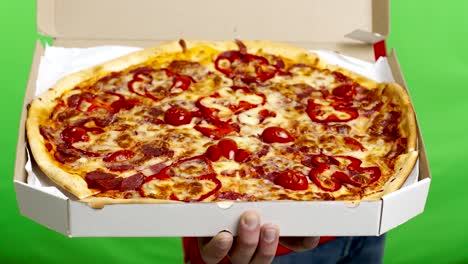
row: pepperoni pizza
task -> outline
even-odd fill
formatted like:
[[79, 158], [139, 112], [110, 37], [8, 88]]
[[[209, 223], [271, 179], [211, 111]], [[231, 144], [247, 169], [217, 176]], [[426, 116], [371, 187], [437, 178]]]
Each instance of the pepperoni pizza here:
[[260, 41], [231, 42], [181, 41], [146, 49], [66, 77], [30, 104], [27, 122], [28, 141], [36, 162], [43, 172], [59, 186], [95, 207], [108, 203], [205, 202], [228, 200], [245, 201], [280, 200], [352, 200], [375, 199], [400, 187], [412, 170], [417, 158], [415, 116], [406, 90], [394, 83], [378, 83], [342, 68], [326, 64], [316, 54], [289, 45]]

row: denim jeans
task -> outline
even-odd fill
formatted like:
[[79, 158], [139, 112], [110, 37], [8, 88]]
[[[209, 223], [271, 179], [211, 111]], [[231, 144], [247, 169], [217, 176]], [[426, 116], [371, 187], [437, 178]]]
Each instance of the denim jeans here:
[[295, 263], [299, 264], [303, 263], [324, 264], [333, 264], [337, 263], [342, 264], [368, 264], [378, 264], [383, 262], [384, 249], [385, 245], [385, 235], [378, 237], [339, 237], [333, 240], [323, 244], [312, 250], [298, 253], [293, 253], [277, 257], [273, 261], [274, 264], [290, 264]]

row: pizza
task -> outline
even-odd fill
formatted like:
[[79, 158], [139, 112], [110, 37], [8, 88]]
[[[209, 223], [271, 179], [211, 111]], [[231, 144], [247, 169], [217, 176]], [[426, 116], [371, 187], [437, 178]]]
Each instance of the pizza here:
[[412, 170], [417, 159], [417, 150], [415, 116], [407, 91], [396, 83], [379, 83], [340, 67], [327, 64], [314, 53], [294, 46], [268, 41], [235, 41], [225, 42], [180, 40], [145, 49], [77, 73], [67, 76], [30, 104], [27, 121], [27, 138], [35, 161], [41, 170], [60, 187], [95, 207], [110, 203], [144, 203], [291, 200], [305, 201], [324, 200], [372, 200], [399, 189]]

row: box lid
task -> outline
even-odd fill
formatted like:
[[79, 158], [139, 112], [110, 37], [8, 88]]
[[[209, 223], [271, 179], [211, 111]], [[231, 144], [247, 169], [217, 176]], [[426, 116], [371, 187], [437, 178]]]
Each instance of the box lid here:
[[183, 38], [188, 39], [266, 39], [275, 41], [329, 43], [354, 42], [343, 37], [348, 33], [357, 29], [378, 33], [386, 37], [389, 32], [389, 0], [269, 0], [239, 0], [234, 2], [222, 0], [113, 0], [37, 0], [37, 24], [39, 33], [58, 39], [117, 40], [146, 40], [157, 41]]

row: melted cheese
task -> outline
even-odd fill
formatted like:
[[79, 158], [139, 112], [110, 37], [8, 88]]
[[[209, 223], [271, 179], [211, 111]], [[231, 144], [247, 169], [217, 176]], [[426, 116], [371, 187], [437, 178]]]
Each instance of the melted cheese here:
[[[74, 143], [74, 147], [89, 151], [110, 153], [124, 149], [131, 149], [138, 152], [143, 145], [156, 143], [166, 145], [173, 151], [172, 157], [160, 156], [141, 162], [132, 170], [119, 173], [120, 177], [127, 177], [141, 171], [146, 177], [155, 173], [149, 167], [162, 162], [168, 165], [182, 159], [203, 155], [209, 146], [216, 145], [217, 141], [202, 135], [194, 127], [201, 124], [213, 127], [204, 120], [194, 116], [189, 124], [173, 126], [147, 121], [156, 119], [163, 120], [165, 111], [174, 106], [178, 106], [192, 112], [199, 110], [196, 103], [199, 98], [204, 97], [200, 102], [206, 108], [215, 109], [214, 113], [221, 121], [240, 124], [240, 133], [231, 133], [227, 137], [235, 141], [240, 149], [246, 150], [253, 155], [262, 151], [266, 144], [261, 139], [262, 132], [269, 127], [284, 127], [296, 140], [290, 143], [271, 143], [267, 152], [260, 157], [245, 163], [222, 157], [211, 165], [223, 184], [221, 191], [241, 192], [261, 200], [280, 199], [292, 199], [307, 200], [320, 199], [320, 194], [325, 192], [308, 179], [309, 185], [307, 190], [295, 191], [284, 188], [267, 179], [258, 179], [253, 166], [263, 166], [266, 172], [281, 172], [287, 170], [295, 170], [305, 175], [309, 174], [310, 169], [302, 164], [303, 158], [308, 155], [322, 153], [328, 155], [347, 155], [363, 160], [362, 167], [375, 166], [382, 163], [381, 159], [390, 151], [391, 145], [381, 139], [369, 141], [368, 130], [376, 113], [369, 117], [360, 116], [354, 120], [334, 125], [348, 125], [351, 130], [341, 134], [323, 124], [313, 122], [306, 112], [307, 98], [320, 105], [321, 118], [325, 119], [333, 115], [341, 119], [349, 118], [349, 114], [335, 109], [322, 95], [321, 90], [326, 90], [330, 93], [338, 85], [331, 72], [308, 68], [298, 68], [293, 71], [294, 77], [277, 75], [260, 86], [251, 85], [252, 92], [231, 88], [235, 82], [217, 71], [212, 64], [217, 51], [208, 49], [191, 50], [185, 55], [178, 54], [176, 59], [183, 59], [187, 56], [196, 61], [202, 62], [203, 66], [198, 72], [202, 72], [206, 75], [198, 75], [187, 91], [175, 89], [158, 101], [142, 96], [146, 91], [155, 94], [172, 86], [173, 80], [161, 71], [154, 73], [151, 79], [145, 78], [134, 86], [137, 94], [131, 92], [127, 87], [133, 78], [131, 74], [124, 73], [105, 84], [100, 83], [96, 86], [103, 91], [117, 92], [126, 98], [138, 100], [138, 104], [130, 110], [122, 110], [116, 114], [116, 120], [104, 129], [104, 133], [88, 133], [89, 141]], [[170, 199], [171, 194], [182, 200], [195, 200], [217, 186], [212, 180], [194, 180], [193, 175], [202, 175], [209, 165], [198, 162], [189, 162], [172, 169], [173, 176], [172, 180], [161, 180], [155, 179], [144, 184], [142, 190], [147, 196], [160, 199]], [[68, 164], [72, 171], [103, 169], [103, 163], [100, 158], [82, 157]], [[67, 119], [67, 123], [72, 124], [83, 118], [83, 113], [93, 104], [85, 102], [80, 105], [81, 113]], [[343, 137], [354, 137], [364, 147], [365, 151], [349, 148]], [[345, 169], [332, 166], [320, 175], [321, 180], [330, 179], [334, 172]], [[171, 62], [171, 57], [163, 57], [158, 61], [154, 61], [152, 66], [165, 67]], [[349, 186], [343, 185], [341, 189], [332, 194], [337, 198], [350, 193]], [[250, 109], [235, 110], [243, 101], [254, 106]], [[304, 92], [306, 88], [311, 90], [306, 98], [298, 98], [298, 93]], [[157, 106], [160, 112], [157, 116], [150, 113], [150, 107]], [[311, 148], [312, 152], [304, 154], [300, 152], [299, 147]], [[90, 115], [102, 116], [104, 109], [97, 109]], [[267, 111], [275, 114], [263, 118], [259, 111]], [[297, 84], [306, 85], [305, 88], [296, 87]], [[91, 126], [97, 127], [91, 122]], [[214, 196], [207, 200], [213, 200]]]

